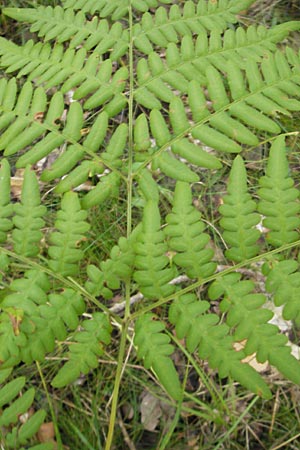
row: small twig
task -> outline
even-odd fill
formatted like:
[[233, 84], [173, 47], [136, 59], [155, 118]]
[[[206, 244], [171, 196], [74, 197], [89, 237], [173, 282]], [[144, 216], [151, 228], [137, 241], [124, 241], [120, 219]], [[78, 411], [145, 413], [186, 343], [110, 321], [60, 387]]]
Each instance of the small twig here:
[[119, 410], [117, 414], [118, 420], [118, 424], [122, 432], [124, 439], [125, 442], [130, 450], [136, 450], [136, 448], [134, 444], [131, 440], [128, 434], [121, 415], [120, 411]]

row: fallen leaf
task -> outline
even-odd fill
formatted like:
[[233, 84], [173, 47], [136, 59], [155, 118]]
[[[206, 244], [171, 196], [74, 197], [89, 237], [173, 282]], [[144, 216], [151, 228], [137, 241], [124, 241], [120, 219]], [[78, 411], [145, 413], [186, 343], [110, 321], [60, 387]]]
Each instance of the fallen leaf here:
[[160, 417], [162, 416], [162, 411], [159, 399], [155, 397], [148, 392], [143, 396], [140, 408], [141, 412], [141, 421], [145, 429], [149, 431], [154, 431], [158, 425]]

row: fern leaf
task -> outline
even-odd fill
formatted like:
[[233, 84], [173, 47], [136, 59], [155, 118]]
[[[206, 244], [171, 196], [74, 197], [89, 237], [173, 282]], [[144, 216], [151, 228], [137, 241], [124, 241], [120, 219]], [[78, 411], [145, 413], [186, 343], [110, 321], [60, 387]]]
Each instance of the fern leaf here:
[[[0, 339], [6, 341], [6, 347], [1, 356], [4, 366], [14, 365], [21, 360], [31, 362], [35, 360], [43, 361], [46, 352], [53, 351], [55, 343], [54, 336], [51, 331], [46, 320], [41, 319], [39, 312], [39, 307], [46, 304], [47, 300], [46, 293], [50, 287], [47, 275], [34, 270], [25, 272], [23, 277], [15, 280], [10, 284], [10, 289], [13, 293], [7, 296], [2, 300], [1, 305], [3, 311], [1, 314], [2, 327], [1, 328]], [[10, 320], [12, 327], [9, 326], [8, 320]]]
[[110, 343], [111, 327], [108, 316], [100, 313], [93, 313], [91, 320], [84, 320], [81, 325], [84, 330], [76, 333], [75, 333], [72, 344], [70, 345], [69, 360], [59, 371], [53, 380], [52, 385], [57, 388], [65, 386], [75, 380], [80, 376], [80, 373], [87, 374], [92, 369], [98, 367], [98, 357], [104, 353], [103, 344], [107, 345]]
[[284, 305], [283, 312], [283, 317], [287, 320], [294, 320], [297, 325], [299, 325], [300, 321], [299, 292], [300, 294], [300, 279], [299, 266], [297, 262], [293, 260], [286, 260], [273, 263], [267, 275], [266, 286], [267, 291], [273, 294], [274, 302], [276, 306]]
[[181, 399], [181, 388], [178, 375], [173, 362], [170, 357], [174, 350], [173, 346], [170, 343], [170, 339], [167, 335], [163, 333], [165, 326], [162, 322], [154, 320], [154, 316], [151, 314], [145, 314], [136, 321], [135, 328], [134, 344], [137, 348], [137, 355], [139, 359], [143, 359], [143, 363], [146, 369], [151, 368], [155, 373], [161, 383], [170, 396], [176, 400]]
[[61, 341], [67, 338], [67, 329], [74, 330], [78, 327], [79, 323], [78, 317], [85, 311], [85, 304], [81, 296], [71, 289], [67, 289], [59, 294], [49, 294], [47, 305], [41, 305], [39, 309], [40, 316], [47, 320], [48, 325], [52, 330], [55, 337]]
[[[138, 61], [137, 68], [138, 87], [135, 91], [135, 100], [150, 109], [162, 107], [161, 101], [169, 103], [174, 98], [174, 94], [169, 86], [183, 94], [187, 92], [189, 82], [194, 81], [201, 85], [207, 85], [206, 69], [209, 64], [221, 71], [228, 65], [228, 76], [232, 74], [231, 65], [236, 66], [241, 69], [246, 69], [245, 58], [251, 59], [252, 63], [261, 61], [267, 50], [275, 53], [277, 43], [293, 29], [299, 29], [299, 22], [290, 22], [286, 24], [282, 24], [269, 30], [261, 26], [250, 26], [246, 33], [243, 28], [238, 28], [235, 32], [231, 29], [225, 31], [224, 35], [214, 28], [209, 36], [207, 32], [202, 29], [198, 29], [196, 43], [188, 33], [182, 37], [180, 49], [176, 44], [176, 40], [168, 44], [166, 50], [166, 62], [162, 61], [159, 54], [155, 53], [149, 40], [147, 44], [144, 40], [148, 38], [142, 33], [140, 50], [148, 54], [148, 59], [143, 58]], [[256, 136], [247, 131], [253, 142]], [[257, 94], [256, 99], [262, 99], [261, 95]], [[277, 105], [273, 101], [273, 108]], [[246, 132], [245, 126], [242, 133]], [[279, 68], [283, 65], [277, 64]]]
[[[203, 84], [207, 86], [207, 94], [196, 79], [189, 82], [185, 79], [185, 86], [180, 87], [171, 84], [174, 89], [179, 89], [183, 94], [188, 93], [188, 100], [185, 105], [180, 99], [173, 96], [168, 98], [162, 95], [162, 86], [157, 86], [157, 92], [152, 88], [155, 84], [158, 77], [164, 76], [167, 83], [171, 82], [165, 77], [173, 71], [165, 72], [163, 64], [158, 56], [149, 55], [149, 67], [153, 72], [153, 79], [146, 63], [140, 61], [137, 70], [138, 77], [146, 103], [143, 105], [152, 109], [150, 116], [150, 127], [158, 146], [163, 146], [169, 143], [173, 144], [172, 149], [176, 151], [176, 143], [177, 139], [171, 140], [172, 135], [162, 115], [158, 110], [156, 103], [160, 98], [170, 103], [169, 116], [174, 135], [183, 138], [190, 133], [194, 139], [217, 150], [224, 152], [237, 153], [241, 151], [241, 144], [256, 145], [258, 141], [254, 133], [247, 128], [252, 127], [270, 133], [280, 133], [280, 128], [274, 120], [274, 116], [278, 113], [289, 115], [290, 111], [299, 110], [300, 102], [291, 96], [300, 95], [300, 89], [297, 85], [298, 57], [288, 58], [277, 50], [274, 55], [270, 52], [259, 62], [250, 57], [243, 68], [233, 61], [229, 60], [221, 63], [222, 71], [213, 64], [204, 64], [205, 69]], [[151, 89], [151, 97], [145, 95], [147, 83], [153, 83]], [[227, 71], [227, 79], [221, 73], [225, 67]], [[189, 120], [188, 110], [192, 113], [193, 123]], [[208, 107], [208, 102], [212, 102], [213, 113]], [[181, 78], [175, 75], [174, 79], [178, 82]], [[230, 91], [225, 87], [228, 80]], [[144, 99], [136, 98], [139, 102]]]
[[244, 349], [246, 356], [256, 352], [256, 357], [259, 362], [264, 362], [267, 360], [289, 379], [298, 384], [300, 381], [299, 362], [292, 356], [290, 347], [286, 345], [288, 340], [286, 336], [281, 334], [277, 326], [268, 323], [274, 314], [271, 311], [261, 308], [266, 298], [261, 294], [252, 294], [255, 285], [251, 280], [244, 281], [240, 281], [241, 275], [237, 273], [233, 273], [220, 278], [211, 285], [209, 289], [209, 296], [213, 300], [223, 296], [220, 306], [221, 311], [227, 314], [226, 322], [232, 328], [234, 328], [234, 339], [237, 341], [248, 340]]
[[221, 378], [231, 376], [252, 391], [266, 398], [270, 398], [271, 394], [269, 389], [264, 381], [257, 372], [249, 366], [241, 362], [243, 355], [233, 349], [233, 339], [229, 334], [229, 328], [224, 324], [219, 324], [219, 320], [218, 316], [214, 314], [206, 313], [209, 307], [209, 303], [205, 301], [198, 301], [194, 294], [187, 294], [176, 299], [172, 304], [169, 310], [169, 319], [171, 323], [175, 325], [176, 334], [179, 339], [186, 338], [187, 349], [192, 353], [197, 349], [201, 358], [208, 359], [209, 365], [213, 368], [217, 368]]
[[128, 238], [120, 237], [117, 244], [111, 249], [110, 258], [105, 261], [102, 261], [98, 268], [94, 265], [89, 265], [87, 268], [87, 273], [90, 280], [85, 283], [85, 287], [93, 296], [102, 296], [106, 299], [112, 298], [114, 289], [119, 289], [122, 281], [128, 281], [132, 275], [134, 266], [135, 254], [133, 250], [133, 246], [140, 231], [140, 226], [136, 227]]
[[147, 169], [140, 170], [138, 182], [139, 186], [139, 187], [146, 201], [151, 200], [158, 202], [159, 200], [159, 190], [157, 184], [154, 180], [151, 174]]
[[167, 225], [164, 229], [165, 235], [169, 238], [168, 243], [170, 250], [176, 252], [175, 256], [171, 259], [177, 266], [182, 267], [190, 278], [204, 278], [210, 276], [215, 270], [216, 264], [211, 262], [213, 255], [213, 250], [205, 248], [209, 240], [209, 236], [203, 232], [205, 227], [201, 219], [201, 214], [192, 205], [192, 196], [190, 188], [187, 183], [177, 182], [174, 197], [172, 212], [166, 216]]
[[70, 275], [74, 275], [78, 273], [78, 263], [83, 256], [83, 252], [78, 247], [79, 242], [85, 237], [85, 233], [89, 230], [89, 224], [85, 221], [87, 214], [80, 206], [80, 202], [76, 193], [70, 192], [64, 194], [61, 204], [61, 210], [58, 211], [56, 220], [54, 225], [58, 232], [52, 232], [49, 237], [50, 246], [48, 252], [50, 258], [49, 262], [49, 266], [52, 270], [61, 274], [64, 276]]
[[0, 421], [0, 426], [7, 426], [16, 423], [18, 419], [19, 415], [24, 413], [28, 410], [31, 405], [33, 401], [35, 392], [33, 388], [32, 388], [27, 391], [20, 397], [14, 401], [14, 403], [4, 410], [5, 411], [1, 414]]
[[41, 229], [45, 223], [43, 218], [47, 210], [45, 206], [41, 205], [40, 192], [38, 182], [35, 174], [28, 166], [25, 170], [21, 196], [21, 202], [14, 205], [14, 212], [13, 223], [15, 227], [12, 233], [13, 244], [15, 252], [18, 254], [26, 256], [36, 256], [40, 251], [40, 242], [43, 236]]
[[297, 240], [299, 235], [297, 229], [300, 223], [300, 219], [298, 216], [300, 209], [300, 205], [298, 201], [299, 191], [294, 187], [294, 181], [289, 175], [289, 170], [284, 138], [282, 135], [276, 139], [271, 147], [265, 176], [261, 177], [259, 181], [261, 188], [257, 191], [260, 198], [258, 205], [258, 211], [266, 217], [263, 220], [263, 225], [269, 229], [266, 238], [267, 242], [276, 247], [292, 242]]
[[7, 240], [7, 233], [12, 227], [12, 222], [10, 218], [13, 212], [13, 206], [10, 202], [10, 167], [8, 161], [3, 158], [1, 162], [0, 173], [0, 242], [3, 243]]
[[257, 255], [259, 250], [257, 242], [260, 236], [260, 231], [254, 228], [260, 221], [260, 215], [255, 213], [256, 205], [248, 192], [247, 185], [247, 175], [243, 160], [239, 155], [234, 160], [231, 170], [227, 190], [227, 194], [223, 199], [224, 204], [219, 207], [219, 211], [223, 217], [220, 221], [220, 224], [224, 230], [223, 237], [225, 241], [231, 248], [225, 251], [225, 255], [230, 259], [236, 262], [244, 261]]
[[[52, 49], [49, 44], [36, 44], [32, 41], [28, 41], [23, 47], [19, 47], [0, 38], [2, 47], [1, 51], [2, 55], [0, 64], [10, 72], [19, 71], [18, 77], [26, 75], [29, 80], [37, 80], [39, 84], [44, 83], [47, 88], [54, 87], [60, 85], [63, 93], [68, 93], [71, 89], [75, 90], [74, 95], [74, 99], [79, 100], [89, 95], [91, 96], [83, 107], [93, 108], [106, 103], [106, 107], [111, 116], [120, 112], [125, 105], [127, 101], [125, 97], [121, 95], [124, 89], [126, 80], [128, 76], [128, 71], [126, 67], [122, 67], [113, 72], [112, 60], [105, 60], [99, 67], [99, 56], [95, 52], [88, 56], [84, 48], [76, 50], [70, 48], [65, 51], [62, 44], [58, 44]], [[11, 57], [12, 53], [18, 64], [11, 64], [12, 58]], [[44, 111], [41, 108], [38, 112]]]
[[[25, 377], [18, 377], [8, 382], [2, 387], [0, 389], [0, 404], [2, 408], [0, 420], [1, 430], [1, 436], [6, 438], [5, 439], [6, 448], [11, 449], [28, 444], [28, 441], [33, 438], [44, 421], [46, 414], [45, 410], [40, 410], [34, 413], [21, 427], [13, 426], [19, 418], [20, 414], [26, 413], [29, 409], [33, 402], [35, 392], [33, 388], [28, 390], [16, 399], [16, 398], [25, 386]], [[6, 375], [2, 381], [5, 381]]]
[[17, 20], [31, 23], [31, 32], [38, 32], [39, 37], [43, 37], [46, 42], [55, 39], [60, 43], [70, 40], [70, 50], [83, 44], [88, 50], [93, 48], [95, 52], [101, 55], [114, 48], [112, 55], [113, 58], [119, 58], [126, 53], [128, 46], [128, 37], [120, 22], [115, 22], [109, 29], [109, 24], [107, 20], [99, 20], [95, 17], [91, 20], [87, 20], [83, 11], [75, 12], [71, 9], [63, 9], [61, 6], [51, 7], [40, 6], [36, 8], [25, 8], [21, 9], [13, 8], [5, 8], [5, 14]]
[[175, 4], [171, 6], [168, 14], [166, 9], [162, 7], [156, 9], [155, 15], [151, 15], [148, 11], [142, 17], [141, 23], [133, 26], [134, 42], [138, 50], [148, 54], [152, 51], [154, 46], [166, 47], [170, 43], [177, 43], [181, 38], [195, 34], [199, 34], [205, 30], [210, 31], [214, 30], [221, 34], [226, 28], [228, 23], [236, 23], [236, 18], [235, 13], [240, 10], [235, 3], [230, 1], [206, 2], [201, 0], [196, 4], [192, 1], [185, 2], [183, 8]]
[[110, 197], [117, 197], [119, 190], [120, 178], [118, 174], [111, 172], [100, 181], [82, 200], [81, 204], [83, 209], [87, 209], [93, 207], [102, 203], [106, 201]]
[[167, 245], [164, 241], [164, 235], [160, 228], [160, 216], [158, 206], [154, 201], [148, 201], [145, 205], [141, 232], [137, 238], [137, 242], [133, 245], [136, 253], [135, 264], [136, 270], [133, 275], [134, 279], [138, 284], [140, 290], [145, 297], [151, 299], [165, 297], [172, 294], [175, 288], [168, 283], [174, 278], [176, 272], [174, 267], [169, 267], [169, 260], [165, 253], [168, 251]]

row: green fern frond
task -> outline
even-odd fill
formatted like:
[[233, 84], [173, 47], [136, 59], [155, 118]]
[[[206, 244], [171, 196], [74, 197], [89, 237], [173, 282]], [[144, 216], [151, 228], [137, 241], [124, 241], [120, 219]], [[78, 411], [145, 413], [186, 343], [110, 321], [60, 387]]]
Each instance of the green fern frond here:
[[184, 269], [185, 273], [191, 278], [204, 278], [213, 274], [216, 268], [216, 264], [211, 261], [214, 253], [212, 249], [205, 248], [209, 241], [209, 236], [203, 232], [205, 226], [201, 220], [201, 215], [192, 204], [192, 196], [190, 187], [187, 183], [177, 182], [175, 190], [172, 212], [166, 216], [167, 225], [164, 229], [164, 233], [168, 238], [168, 244], [171, 251], [177, 253], [171, 259], [176, 265]]
[[98, 367], [98, 358], [104, 353], [103, 344], [107, 346], [110, 342], [112, 329], [107, 315], [100, 313], [94, 313], [91, 319], [83, 321], [81, 325], [82, 330], [74, 334], [72, 342], [70, 341], [69, 361], [61, 368], [51, 383], [55, 387], [62, 387], [74, 381], [82, 374], [86, 374], [92, 369]]
[[234, 342], [233, 337], [229, 335], [229, 326], [219, 323], [219, 317], [215, 314], [205, 313], [209, 308], [209, 303], [205, 301], [199, 301], [194, 294], [187, 294], [176, 299], [172, 304], [169, 310], [169, 320], [175, 327], [177, 337], [180, 339], [186, 338], [187, 349], [192, 353], [197, 349], [201, 358], [208, 360], [210, 367], [217, 369], [221, 378], [230, 376], [252, 391], [266, 398], [271, 398], [271, 393], [267, 385], [257, 372], [247, 364], [243, 364], [241, 360], [244, 356], [242, 352], [235, 351], [233, 347]]
[[[50, 169], [44, 171], [41, 176], [42, 181], [50, 181], [56, 178], [60, 178], [69, 172], [69, 176], [72, 181], [72, 184], [64, 178], [61, 184], [56, 185], [56, 192], [62, 193], [73, 188], [86, 181], [89, 176], [102, 174], [104, 170], [104, 165], [101, 160], [110, 168], [118, 167], [121, 163], [120, 158], [123, 153], [127, 140], [128, 128], [126, 124], [121, 124], [111, 136], [109, 143], [105, 145], [104, 141], [109, 125], [109, 117], [106, 111], [102, 111], [98, 116], [91, 128], [84, 129], [85, 139], [82, 145], [69, 145], [65, 151], [55, 160]], [[72, 170], [78, 163], [84, 159], [85, 153], [87, 151], [90, 157], [97, 156], [97, 160], [86, 161], [83, 163], [88, 169], [87, 174], [83, 177], [83, 168], [79, 171], [82, 175], [79, 183], [74, 183], [74, 173], [77, 170]], [[101, 155], [98, 159], [99, 150], [103, 148]], [[63, 190], [62, 185], [66, 186]]]
[[[9, 288], [12, 293], [8, 295], [1, 301], [0, 326], [0, 355], [1, 367], [9, 367], [19, 363], [24, 357], [23, 353], [28, 343], [28, 335], [35, 331], [35, 326], [33, 321], [33, 317], [39, 317], [38, 309], [39, 305], [46, 304], [47, 300], [46, 293], [50, 287], [47, 276], [42, 272], [33, 270], [25, 272], [22, 278], [17, 279], [12, 282]], [[34, 349], [30, 348], [30, 362], [36, 359], [42, 360], [46, 351], [36, 354]], [[53, 351], [54, 346], [54, 336], [51, 340], [46, 340], [46, 349], [49, 345]], [[40, 346], [40, 339], [33, 339], [33, 345]], [[47, 333], [48, 327], [44, 320], [42, 331]]]
[[2, 159], [1, 163], [0, 172], [0, 242], [2, 243], [6, 242], [7, 237], [7, 233], [9, 232], [12, 227], [12, 223], [11, 218], [13, 211], [13, 206], [10, 202], [10, 165], [6, 159]]
[[[241, 69], [232, 61], [226, 65], [227, 75], [230, 91], [226, 88], [224, 79], [220, 71], [211, 65], [206, 68], [207, 86], [208, 93], [194, 80], [189, 83], [187, 104], [176, 98], [170, 101], [169, 116], [172, 127], [173, 133], [178, 139], [173, 137], [165, 120], [161, 113], [155, 109], [150, 112], [150, 127], [158, 146], [162, 147], [173, 144], [172, 149], [176, 149], [177, 140], [191, 134], [193, 138], [219, 151], [238, 153], [242, 148], [240, 144], [244, 144], [252, 146], [257, 144], [258, 140], [249, 127], [270, 133], [280, 133], [280, 128], [273, 118], [278, 112], [290, 115], [289, 111], [300, 110], [300, 102], [294, 98], [289, 97], [300, 96], [300, 89], [297, 83], [299, 72], [299, 65], [298, 56], [293, 55], [294, 60], [291, 65], [286, 56], [278, 50], [274, 55], [270, 53], [265, 57], [261, 64], [250, 58], [247, 61], [245, 71]], [[193, 123], [191, 123], [188, 112], [190, 109]], [[208, 107], [208, 102], [212, 102], [212, 107]], [[247, 88], [245, 79], [249, 85]]]
[[[95, 12], [99, 12], [101, 17], [107, 17], [109, 14], [113, 20], [117, 20], [123, 17], [127, 14], [128, 10], [128, 5], [126, 1], [122, 0], [114, 0], [110, 1], [104, 0], [88, 0], [84, 2], [84, 6], [82, 0], [64, 0], [64, 8], [71, 8], [75, 10], [79, 9], [87, 13], [95, 14]], [[144, 12], [151, 8], [155, 8], [161, 4], [170, 4], [172, 0], [132, 0], [132, 7], [140, 12]]]
[[85, 195], [81, 202], [82, 208], [84, 209], [88, 209], [92, 207], [100, 204], [106, 201], [110, 197], [117, 197], [119, 192], [120, 176], [112, 171], [111, 173], [101, 179], [98, 183], [89, 193]]
[[110, 252], [110, 258], [105, 261], [102, 261], [98, 268], [94, 265], [89, 265], [87, 268], [87, 273], [89, 280], [85, 283], [85, 287], [88, 292], [97, 297], [102, 296], [106, 299], [112, 298], [113, 294], [113, 290], [120, 289], [121, 281], [127, 282], [133, 274], [135, 255], [133, 248], [141, 227], [139, 226], [134, 229], [129, 238], [119, 237], [118, 244], [113, 247]]
[[75, 275], [78, 273], [78, 263], [83, 257], [83, 251], [78, 248], [79, 243], [85, 238], [85, 233], [89, 230], [90, 226], [86, 221], [87, 215], [86, 211], [81, 209], [80, 202], [76, 193], [70, 192], [64, 194], [61, 204], [61, 208], [57, 214], [57, 218], [54, 225], [58, 232], [52, 232], [49, 237], [50, 246], [48, 250], [48, 254], [50, 258], [48, 262], [49, 266], [55, 273], [59, 273], [64, 276]]
[[260, 215], [256, 213], [256, 204], [248, 192], [247, 183], [247, 176], [245, 166], [242, 158], [238, 155], [235, 159], [231, 168], [227, 190], [227, 195], [222, 199], [224, 203], [219, 207], [219, 211], [223, 217], [220, 219], [220, 224], [225, 231], [222, 235], [225, 241], [231, 248], [225, 251], [226, 257], [233, 261], [238, 262], [244, 261], [257, 255], [259, 251], [259, 247], [257, 244], [260, 234], [259, 230], [254, 228], [260, 221]]
[[66, 289], [61, 293], [49, 295], [47, 305], [41, 305], [39, 309], [40, 316], [47, 320], [48, 325], [52, 330], [55, 337], [59, 340], [63, 341], [67, 335], [67, 330], [74, 330], [78, 327], [79, 323], [78, 317], [85, 311], [85, 303], [80, 295], [71, 289]]
[[4, 14], [19, 21], [31, 23], [30, 31], [36, 33], [46, 41], [55, 40], [59, 43], [70, 42], [70, 48], [72, 49], [83, 45], [88, 51], [92, 48], [96, 54], [101, 55], [114, 49], [111, 55], [112, 59], [117, 59], [124, 55], [128, 49], [128, 33], [123, 28], [121, 22], [115, 22], [111, 27], [106, 19], [99, 20], [96, 16], [91, 20], [87, 20], [83, 11], [75, 12], [71, 9], [64, 9], [60, 6], [53, 7], [47, 6], [40, 6], [36, 8], [4, 8]]
[[177, 373], [173, 362], [170, 356], [174, 351], [174, 347], [170, 343], [170, 338], [163, 331], [165, 330], [165, 326], [162, 322], [155, 320], [154, 314], [145, 314], [136, 321], [135, 328], [134, 344], [137, 348], [137, 355], [139, 359], [143, 359], [143, 363], [146, 369], [152, 369], [163, 386], [170, 396], [176, 400], [180, 399], [182, 395], [182, 391]]
[[[25, 83], [19, 95], [16, 90], [16, 79], [3, 84], [4, 92], [3, 103], [0, 107], [0, 117], [2, 111], [2, 126], [7, 127], [0, 138], [0, 149], [5, 149], [4, 154], [9, 156], [21, 151], [31, 144], [31, 148], [19, 156], [15, 165], [19, 168], [24, 167], [28, 164], [34, 164], [54, 151], [60, 146], [67, 144], [66, 148], [54, 162], [50, 168], [44, 171], [40, 178], [44, 181], [48, 181], [65, 176], [70, 172], [67, 178], [62, 180], [56, 187], [56, 192], [63, 193], [83, 183], [91, 176], [101, 174], [106, 166], [112, 170], [121, 166], [121, 158], [127, 143], [128, 126], [122, 123], [112, 134], [109, 143], [103, 143], [109, 127], [109, 113], [105, 110], [99, 115], [90, 129], [83, 128], [83, 111], [79, 102], [72, 102], [67, 115], [65, 128], [59, 129], [61, 123], [60, 119], [64, 110], [64, 100], [61, 92], [56, 92], [51, 99], [46, 112], [47, 99], [44, 89], [40, 87], [34, 91], [31, 83]], [[105, 182], [108, 195], [115, 194], [118, 190], [119, 178], [113, 173]], [[86, 154], [94, 160], [88, 161], [82, 161], [83, 167], [77, 170], [76, 165], [85, 158]], [[85, 203], [92, 205], [89, 198], [97, 195], [91, 193]], [[102, 184], [97, 190], [103, 190]], [[97, 156], [101, 148], [102, 154]], [[77, 142], [83, 138], [82, 143]]]
[[[20, 415], [26, 413], [30, 408], [33, 402], [35, 393], [34, 389], [32, 388], [24, 392], [22, 391], [25, 385], [25, 377], [19, 377], [7, 382], [0, 389], [0, 402], [1, 414], [0, 419], [1, 433], [1, 437], [5, 437], [5, 444], [7, 449], [21, 448], [21, 445], [28, 445], [30, 440], [35, 437], [37, 432], [44, 421], [47, 413], [43, 410], [39, 410], [36, 412], [21, 426], [15, 425], [19, 419]], [[45, 444], [40, 450], [53, 450], [53, 445]], [[1, 384], [6, 380], [8, 375], [1, 371], [4, 375], [1, 380]], [[23, 392], [21, 396], [18, 395]]]
[[286, 260], [272, 263], [270, 268], [269, 268], [266, 280], [266, 287], [267, 291], [273, 294], [274, 304], [278, 306], [284, 305], [283, 310], [283, 317], [287, 320], [294, 320], [299, 327], [300, 321], [300, 307], [299, 303], [300, 287], [300, 281], [299, 264], [294, 260]]
[[278, 327], [267, 322], [272, 318], [273, 314], [270, 310], [264, 309], [262, 307], [266, 300], [264, 295], [260, 294], [252, 294], [255, 286], [251, 280], [241, 281], [241, 275], [237, 273], [233, 273], [217, 279], [209, 288], [209, 295], [212, 300], [217, 300], [220, 296], [224, 296], [220, 304], [220, 309], [223, 313], [227, 313], [226, 322], [234, 331], [233, 337], [235, 341], [239, 341], [248, 340], [244, 349], [246, 355], [256, 354], [257, 362], [263, 362], [268, 361], [273, 365], [287, 378], [297, 384], [300, 382], [300, 363], [291, 354], [291, 349], [287, 344], [288, 338], [284, 335], [280, 333]]
[[201, 85], [206, 85], [207, 81], [206, 70], [207, 65], [211, 65], [222, 72], [228, 63], [234, 63], [240, 68], [245, 68], [245, 58], [260, 62], [267, 51], [276, 52], [276, 43], [280, 41], [293, 29], [299, 29], [299, 22], [290, 22], [268, 29], [262, 26], [256, 27], [251, 25], [246, 31], [240, 27], [235, 30], [229, 29], [223, 34], [214, 28], [209, 36], [205, 30], [198, 30], [196, 41], [187, 32], [180, 41], [180, 49], [175, 42], [167, 44], [165, 61], [161, 59], [160, 55], [149, 48], [147, 59], [143, 58], [138, 61], [137, 70], [138, 87], [135, 91], [135, 98], [137, 102], [148, 108], [162, 108], [161, 102], [170, 102], [174, 96], [174, 89], [183, 94], [187, 94], [190, 81], [197, 82]]
[[[19, 360], [23, 361], [29, 364], [36, 360], [43, 361], [46, 353], [53, 351], [55, 346], [55, 339], [64, 340], [67, 336], [67, 330], [72, 330], [76, 329], [79, 323], [78, 316], [82, 314], [85, 310], [85, 304], [80, 295], [72, 290], [68, 288], [61, 293], [46, 295], [50, 288], [49, 280], [45, 274], [38, 271], [32, 270], [26, 272], [22, 278], [17, 279], [12, 282], [9, 288], [13, 293], [5, 297], [1, 303], [2, 312], [1, 317], [5, 326], [5, 333], [2, 334], [1, 339], [9, 339], [9, 344], [4, 352], [1, 356], [1, 360], [5, 362], [5, 367], [10, 363], [14, 364]], [[8, 320], [10, 320], [12, 327], [9, 327]]]
[[[40, 6], [36, 8], [4, 8], [3, 13], [8, 16], [22, 22], [32, 23], [31, 32], [38, 32], [38, 35], [46, 40], [57, 38], [60, 42], [71, 39], [73, 48], [79, 45], [86, 39], [97, 43], [102, 37], [103, 54], [113, 46], [117, 38], [122, 36], [123, 29], [119, 20], [128, 15], [128, 0], [110, 0], [103, 2], [88, 1], [84, 9], [79, 8], [74, 1], [65, 2], [64, 9], [60, 6], [52, 7]], [[146, 45], [152, 49], [152, 45], [166, 46], [168, 42], [177, 41], [179, 36], [195, 33], [200, 29], [212, 30], [217, 29], [221, 32], [225, 29], [228, 23], [236, 23], [236, 13], [242, 10], [244, 5], [248, 5], [254, 2], [246, 1], [237, 3], [236, 0], [207, 1], [201, 0], [196, 4], [192, 1], [187, 1], [182, 8], [177, 5], [172, 5], [168, 15], [164, 7], [157, 8], [154, 18], [147, 11], [151, 8], [156, 7], [160, 4], [171, 4], [172, 0], [133, 0], [132, 7], [143, 14], [141, 24], [136, 24], [133, 28], [137, 48], [144, 51]], [[118, 30], [111, 33], [108, 39], [102, 24], [103, 22], [107, 28], [107, 22], [102, 18], [108, 18], [115, 22], [114, 27]], [[102, 19], [99, 24], [99, 29], [97, 29], [98, 21], [92, 20], [86, 23], [85, 14], [98, 12]], [[75, 13], [75, 9], [80, 11]], [[103, 41], [107, 41], [104, 46]]]
[[[3, 311], [3, 320], [7, 319], [7, 313], [13, 325], [11, 331], [7, 326], [6, 334], [3, 338], [9, 339], [10, 345], [8, 350], [10, 357], [4, 364], [5, 367], [11, 363], [15, 364], [20, 360], [29, 364], [36, 360], [43, 361], [47, 352], [53, 351], [55, 344], [55, 336], [52, 331], [50, 322], [40, 316], [40, 309], [45, 306], [48, 299], [46, 294], [50, 287], [48, 279], [46, 275], [37, 271], [34, 270], [26, 272], [22, 278], [13, 281], [10, 288], [14, 293], [5, 297], [1, 304]], [[17, 360], [11, 362], [12, 351], [14, 351], [13, 355]]]
[[15, 252], [20, 255], [29, 257], [36, 256], [40, 251], [40, 242], [43, 236], [41, 229], [45, 223], [43, 219], [47, 211], [47, 208], [41, 204], [39, 184], [35, 174], [28, 165], [24, 174], [21, 196], [21, 202], [14, 204], [14, 210], [13, 223], [15, 228], [12, 233], [12, 238]]
[[135, 271], [133, 277], [138, 284], [139, 289], [146, 298], [153, 299], [158, 299], [170, 295], [175, 291], [175, 286], [168, 283], [176, 276], [176, 271], [175, 267], [169, 267], [170, 261], [166, 255], [168, 247], [164, 240], [164, 233], [160, 229], [160, 215], [158, 206], [156, 202], [150, 200], [145, 205], [142, 223], [142, 228], [140, 233], [137, 238], [137, 242], [134, 245], [134, 250], [136, 254], [135, 263]]
[[[36, 44], [30, 39], [22, 48], [0, 37], [1, 47], [0, 54], [2, 54], [0, 65], [10, 72], [18, 71], [18, 77], [27, 76], [29, 80], [34, 80], [48, 88], [54, 87], [60, 85], [62, 93], [66, 93], [71, 90], [75, 90], [73, 96], [74, 100], [79, 100], [90, 95], [84, 104], [84, 108], [91, 109], [106, 103], [106, 109], [110, 116], [114, 115], [117, 107], [121, 110], [126, 104], [126, 98], [122, 95], [128, 75], [128, 69], [124, 67], [114, 70], [112, 60], [108, 59], [100, 64], [99, 56], [94, 52], [88, 56], [86, 50], [83, 48], [76, 50], [70, 48], [65, 51], [62, 44], [56, 44], [53, 48], [47, 43], [42, 46], [40, 42]], [[37, 112], [43, 112], [43, 109]]]
[[294, 181], [289, 175], [289, 167], [286, 153], [285, 140], [283, 136], [279, 136], [274, 142], [270, 150], [265, 176], [260, 178], [259, 183], [261, 187], [258, 191], [260, 199], [258, 206], [258, 211], [264, 215], [263, 226], [269, 229], [266, 238], [267, 242], [276, 247], [298, 240], [299, 235], [297, 229], [300, 223], [299, 210], [300, 212], [300, 204], [298, 200], [299, 192], [294, 186]]

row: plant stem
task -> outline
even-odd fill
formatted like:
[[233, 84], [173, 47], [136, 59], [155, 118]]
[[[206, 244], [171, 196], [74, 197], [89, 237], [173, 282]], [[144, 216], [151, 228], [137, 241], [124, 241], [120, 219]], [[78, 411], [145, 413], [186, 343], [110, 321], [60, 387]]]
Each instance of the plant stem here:
[[116, 419], [118, 403], [118, 397], [121, 380], [122, 376], [124, 356], [125, 354], [128, 325], [128, 322], [124, 322], [121, 331], [121, 338], [118, 357], [117, 367], [114, 388], [112, 396], [112, 400], [110, 417], [108, 434], [105, 446], [105, 450], [110, 450], [113, 442], [113, 438]]
[[52, 401], [48, 391], [44, 376], [43, 375], [40, 365], [38, 361], [36, 361], [36, 365], [41, 379], [44, 390], [46, 394], [47, 399], [51, 415], [54, 428], [55, 432], [56, 441], [57, 441], [58, 450], [63, 450], [63, 446], [58, 426], [54, 409]]

